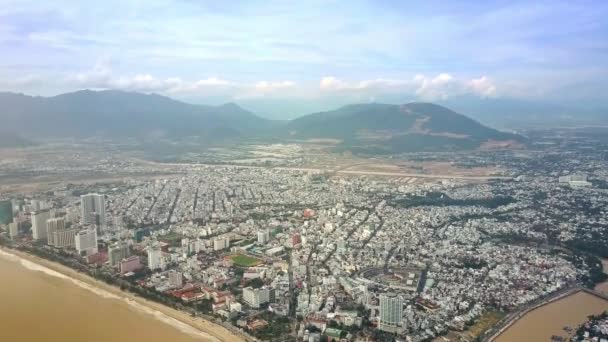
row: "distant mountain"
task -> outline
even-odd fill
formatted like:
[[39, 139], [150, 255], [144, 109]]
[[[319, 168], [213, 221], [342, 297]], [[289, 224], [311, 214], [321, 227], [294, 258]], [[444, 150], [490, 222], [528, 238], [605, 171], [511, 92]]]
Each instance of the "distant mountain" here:
[[263, 128], [269, 125], [267, 121], [231, 103], [219, 106], [192, 105], [155, 94], [149, 95], [139, 93], [118, 91], [96, 91], [84, 90], [51, 97], [36, 97], [11, 93], [0, 93], [0, 115], [5, 125], [5, 129], [11, 129], [32, 136], [52, 137], [63, 136], [90, 136], [95, 135], [118, 136], [144, 136], [152, 133], [156, 135], [183, 136], [195, 135], [217, 137], [237, 136], [248, 130]]
[[523, 138], [517, 135], [498, 131], [483, 125], [476, 121], [441, 106], [430, 103], [412, 103], [401, 105], [372, 103], [366, 104], [349, 105], [336, 110], [307, 115], [291, 121], [285, 126], [285, 134], [292, 138], [301, 139], [330, 138], [342, 140], [347, 145], [363, 149], [394, 152], [405, 151], [429, 151], [463, 149], [517, 144], [523, 142]]
[[492, 129], [444, 107], [429, 103], [411, 103], [403, 105], [381, 104], [377, 103], [349, 105], [333, 111], [311, 114], [289, 121], [274, 121], [261, 118], [233, 103], [216, 106], [195, 105], [182, 102], [163, 96], [120, 91], [96, 91], [85, 90], [51, 97], [36, 97], [11, 93], [0, 93], [0, 118], [4, 130], [37, 140], [49, 137], [78, 137], [101, 136], [120, 138], [125, 137], [175, 137], [197, 136], [210, 141], [221, 141], [255, 137], [259, 141], [280, 141], [298, 139], [327, 138], [336, 139], [341, 142], [340, 148], [365, 151], [393, 152], [408, 151], [471, 149], [482, 147], [507, 145], [522, 141], [521, 137]]
[[559, 103], [552, 103], [529, 100], [524, 100], [505, 98], [482, 98], [470, 96], [452, 97], [437, 103], [464, 113], [479, 121], [496, 127], [515, 128], [575, 126], [580, 125], [608, 125], [608, 107], [603, 108], [595, 103], [584, 101], [563, 101]]
[[25, 147], [35, 145], [35, 143], [20, 136], [12, 132], [0, 131], [0, 148], [6, 148]]

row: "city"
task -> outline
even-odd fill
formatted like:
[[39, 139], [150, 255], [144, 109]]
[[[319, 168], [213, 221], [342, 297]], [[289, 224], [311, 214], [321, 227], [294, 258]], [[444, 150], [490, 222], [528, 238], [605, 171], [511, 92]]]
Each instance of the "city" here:
[[607, 0], [425, 0], [317, 0], [297, 1], [135, 0], [75, 1], [0, 0], [0, 319], [1, 342], [608, 342], [608, 4]]
[[[607, 158], [599, 150], [587, 151], [586, 145], [597, 142], [583, 137], [566, 148], [539, 144], [538, 150], [485, 152], [463, 155], [422, 153], [401, 156], [410, 160], [458, 163], [469, 169], [481, 166], [493, 169], [494, 176], [476, 178], [424, 175], [402, 177], [361, 170], [345, 175], [336, 170], [307, 167], [307, 162], [331, 157], [317, 152], [295, 156], [300, 164], [293, 167], [277, 166], [149, 163], [129, 167], [139, 175], [101, 182], [51, 183], [44, 191], [11, 193], [11, 199], [1, 203], [15, 216], [2, 236], [2, 244], [55, 260], [127, 290], [218, 322], [247, 338], [316, 341], [323, 339], [404, 338], [414, 341], [430, 340], [444, 335], [475, 339], [486, 335], [469, 335], [476, 323], [494, 320], [553, 294], [581, 286], [592, 287], [606, 279], [599, 259], [606, 256]], [[47, 173], [87, 171], [62, 162], [59, 170], [47, 165]], [[93, 168], [102, 170], [117, 162], [101, 158]], [[306, 149], [306, 145], [282, 147], [292, 151]], [[557, 138], [546, 131], [542, 143]], [[18, 171], [23, 165], [16, 163], [4, 166]], [[375, 159], [376, 169], [384, 162]]]

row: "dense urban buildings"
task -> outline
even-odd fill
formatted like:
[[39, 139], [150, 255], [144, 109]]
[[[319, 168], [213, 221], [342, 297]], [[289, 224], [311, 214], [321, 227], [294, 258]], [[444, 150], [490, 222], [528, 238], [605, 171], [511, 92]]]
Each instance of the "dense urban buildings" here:
[[[328, 166], [307, 167], [282, 161], [278, 167], [247, 165], [209, 165], [189, 163], [123, 164], [120, 169], [146, 174], [106, 183], [58, 185], [48, 191], [16, 195], [14, 223], [4, 226], [9, 243], [50, 254], [71, 265], [75, 263], [108, 281], [168, 303], [176, 303], [197, 314], [224, 319], [226, 325], [265, 339], [276, 329], [289, 340], [338, 336], [352, 340], [396, 338], [424, 341], [442, 336], [463, 337], [475, 330], [468, 327], [513, 312], [551, 296], [581, 286], [590, 286], [603, 280], [600, 257], [606, 257], [608, 196], [606, 192], [607, 160], [591, 148], [596, 140], [581, 140], [566, 152], [557, 138], [550, 135], [539, 138], [543, 150], [401, 155], [399, 159], [373, 160], [374, 165], [348, 159], [338, 168], [335, 154], [304, 154], [293, 146], [276, 146], [273, 155], [294, 153], [294, 163], [315, 163]], [[453, 175], [432, 176], [430, 169], [442, 167]], [[107, 165], [121, 165], [117, 159], [105, 158]], [[158, 167], [164, 174], [149, 177]], [[399, 171], [406, 166], [420, 171]]]

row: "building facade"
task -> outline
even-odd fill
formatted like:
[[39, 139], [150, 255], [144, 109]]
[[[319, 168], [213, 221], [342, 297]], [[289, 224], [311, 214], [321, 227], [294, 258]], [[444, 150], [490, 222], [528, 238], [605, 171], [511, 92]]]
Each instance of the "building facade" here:
[[270, 240], [270, 232], [267, 230], [262, 230], [257, 232], [257, 237], [258, 243], [262, 244], [263, 245], [269, 242]]
[[164, 264], [162, 255], [162, 251], [160, 247], [161, 246], [151, 246], [148, 250], [148, 268], [151, 270], [162, 269], [164, 268]]
[[78, 230], [74, 229], [67, 229], [53, 232], [53, 236], [54, 246], [58, 248], [66, 248], [75, 246], [75, 236]]
[[12, 222], [8, 225], [9, 235], [11, 239], [12, 239], [16, 238], [19, 234], [19, 223], [14, 221], [15, 222]]
[[171, 270], [170, 272], [169, 270], [169, 282], [172, 287], [177, 288], [181, 288], [183, 285], [183, 276], [181, 272], [175, 270]]
[[50, 213], [47, 209], [43, 211], [38, 211], [31, 213], [32, 228], [31, 226], [32, 232], [32, 236], [34, 240], [47, 240], [47, 226], [46, 228], [47, 221], [50, 217]]
[[78, 232], [75, 236], [75, 247], [79, 254], [88, 256], [93, 255], [98, 253], [97, 237], [97, 233], [95, 229], [86, 229]]
[[105, 200], [104, 195], [100, 194], [88, 194], [84, 195], [81, 195], [81, 224], [94, 224], [102, 228], [105, 224]]
[[139, 256], [131, 256], [129, 257], [124, 259], [120, 261], [119, 265], [120, 273], [124, 274], [138, 270], [141, 268], [141, 264]]
[[8, 200], [4, 200], [0, 201], [0, 225], [7, 225], [13, 222], [13, 208], [12, 201]]
[[55, 232], [61, 231], [65, 230], [65, 219], [61, 217], [59, 218], [51, 218], [46, 221], [46, 226], [48, 242], [49, 245], [54, 246], [56, 245], [55, 238]]
[[230, 242], [229, 238], [218, 238], [213, 241], [214, 251], [217, 251], [229, 248], [230, 244]]
[[122, 260], [130, 256], [130, 246], [123, 242], [117, 242], [108, 248], [108, 260], [111, 266], [117, 266], [120, 262]]
[[403, 297], [392, 293], [380, 295], [380, 320], [379, 329], [386, 331], [393, 332], [399, 331], [402, 327], [403, 305]]
[[251, 287], [243, 288], [243, 299], [251, 308], [258, 309], [262, 305], [270, 302], [270, 289], [265, 287], [257, 289]]

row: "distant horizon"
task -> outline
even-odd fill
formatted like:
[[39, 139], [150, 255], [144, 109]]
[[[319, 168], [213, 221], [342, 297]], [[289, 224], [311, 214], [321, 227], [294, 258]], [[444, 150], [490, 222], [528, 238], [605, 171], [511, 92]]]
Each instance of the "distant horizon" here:
[[[579, 112], [598, 114], [606, 118], [608, 123], [608, 106], [604, 107], [582, 106], [576, 107], [571, 104], [561, 105], [557, 103], [544, 102], [531, 100], [522, 100], [507, 98], [486, 98], [476, 99], [465, 96], [454, 97], [450, 99], [425, 100], [421, 99], [402, 97], [383, 98], [357, 102], [356, 99], [344, 98], [318, 99], [300, 99], [297, 106], [299, 110], [286, 111], [279, 108], [286, 106], [279, 101], [271, 103], [262, 103], [245, 99], [238, 100], [232, 99], [224, 99], [225, 101], [215, 98], [205, 100], [183, 98], [152, 91], [147, 92], [135, 90], [82, 88], [50, 95], [41, 95], [18, 91], [0, 90], [1, 93], [21, 95], [32, 97], [50, 98], [63, 95], [87, 91], [96, 92], [105, 92], [110, 91], [146, 95], [157, 95], [176, 101], [192, 105], [211, 106], [220, 106], [230, 104], [235, 104], [245, 110], [262, 118], [270, 120], [286, 121], [293, 120], [311, 114], [332, 111], [349, 105], [370, 104], [378, 104], [401, 105], [412, 103], [431, 103], [446, 107], [457, 112], [471, 117], [487, 124], [495, 125], [495, 115], [488, 114], [480, 115], [485, 109], [506, 104], [520, 106], [530, 105], [541, 108], [538, 114], [542, 114], [548, 108], [558, 108], [563, 111], [559, 114], [570, 113], [575, 114]], [[280, 110], [271, 110], [277, 106]], [[482, 105], [484, 102], [487, 106]]]
[[99, 88], [153, 92], [191, 103], [211, 103], [237, 102], [269, 117], [285, 119], [350, 103], [422, 101], [433, 102], [450, 101], [455, 98], [511, 100], [608, 108], [603, 91], [608, 84], [608, 51], [606, 47], [608, 3], [601, 1], [488, 1], [429, 2], [412, 6], [410, 2], [354, 0], [345, 5], [337, 0], [318, 0], [302, 3], [232, 1], [228, 3], [179, 1], [109, 2], [90, 4], [67, 1], [63, 4], [8, 0], [0, 4], [0, 90], [48, 96], [84, 88]]

